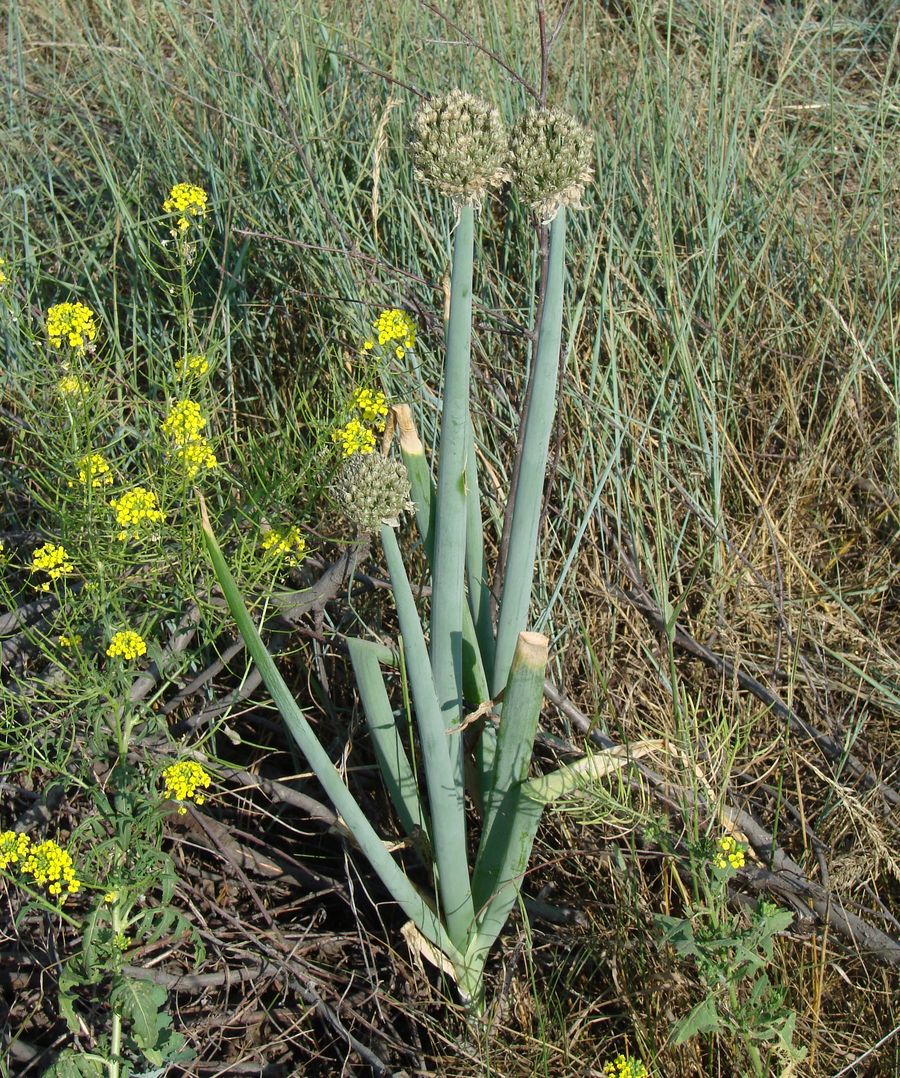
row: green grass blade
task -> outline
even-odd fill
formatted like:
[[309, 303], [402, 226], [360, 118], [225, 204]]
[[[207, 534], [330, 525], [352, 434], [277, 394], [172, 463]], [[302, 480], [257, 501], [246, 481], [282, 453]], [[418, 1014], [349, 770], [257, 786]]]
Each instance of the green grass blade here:
[[549, 443], [555, 410], [561, 339], [564, 281], [566, 212], [563, 206], [551, 224], [548, 273], [544, 305], [538, 334], [532, 400], [525, 420], [526, 426], [510, 536], [506, 573], [502, 588], [496, 650], [491, 682], [492, 695], [497, 696], [505, 687], [519, 632], [526, 628], [533, 581], [540, 515]]

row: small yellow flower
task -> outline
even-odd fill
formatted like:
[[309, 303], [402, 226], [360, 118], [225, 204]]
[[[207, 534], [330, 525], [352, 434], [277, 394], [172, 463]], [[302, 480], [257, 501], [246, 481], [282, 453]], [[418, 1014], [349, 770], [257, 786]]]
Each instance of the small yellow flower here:
[[167, 213], [175, 213], [179, 214], [173, 234], [186, 232], [194, 221], [201, 219], [206, 216], [208, 197], [206, 191], [201, 187], [187, 183], [180, 183], [173, 186], [168, 197], [163, 204], [163, 210]]
[[295, 566], [300, 564], [306, 553], [306, 542], [296, 525], [288, 526], [274, 527], [263, 536], [261, 542], [262, 549], [273, 558], [284, 558], [287, 564]]
[[192, 354], [182, 358], [178, 366], [177, 373], [179, 378], [183, 379], [198, 378], [202, 377], [207, 374], [209, 368], [209, 364], [205, 355], [201, 354]]
[[116, 537], [121, 541], [126, 541], [129, 537], [140, 540], [154, 525], [165, 523], [165, 514], [159, 507], [157, 494], [141, 486], [137, 486], [117, 499], [110, 500], [109, 505], [114, 510], [117, 523], [121, 530]]
[[649, 1078], [649, 1073], [643, 1062], [630, 1056], [620, 1055], [604, 1064], [603, 1073], [606, 1078]]
[[38, 844], [32, 845], [21, 866], [21, 873], [32, 876], [37, 885], [47, 887], [49, 894], [60, 897], [64, 901], [63, 890], [69, 895], [75, 894], [82, 886], [76, 875], [72, 859], [69, 853], [51, 839]]
[[[205, 796], [198, 790], [210, 788], [211, 777], [200, 764], [193, 761], [180, 761], [165, 768], [162, 773], [165, 786], [162, 797], [179, 801], [192, 800], [200, 806], [205, 802]], [[186, 814], [185, 805], [180, 805], [178, 809], [179, 814]]]
[[103, 898], [103, 902], [108, 905], [114, 904], [118, 899], [118, 891], [110, 891], [105, 894]]
[[199, 440], [204, 437], [207, 420], [199, 404], [192, 400], [187, 399], [176, 402], [169, 414], [162, 424], [162, 430], [171, 439], [175, 446], [180, 447]]
[[713, 861], [716, 868], [737, 870], [743, 868], [746, 862], [745, 853], [745, 848], [732, 837], [727, 835], [718, 840], [718, 849]]
[[147, 653], [147, 645], [143, 638], [136, 632], [132, 630], [122, 630], [115, 633], [112, 637], [106, 653], [109, 657], [120, 657], [128, 661], [141, 657]]
[[26, 834], [19, 834], [10, 830], [0, 833], [0, 870], [5, 869], [11, 864], [17, 864], [27, 858], [32, 842]]
[[82, 636], [76, 632], [71, 634], [61, 634], [58, 639], [59, 646], [68, 649], [74, 649], [79, 647], [82, 642]]
[[46, 543], [32, 553], [31, 572], [44, 572], [49, 576], [50, 580], [35, 586], [42, 591], [49, 591], [51, 582], [55, 582], [74, 572], [74, 565], [64, 547], [51, 543]]
[[352, 400], [353, 407], [359, 411], [365, 423], [375, 425], [378, 430], [384, 430], [384, 418], [388, 413], [385, 395], [381, 392], [362, 387], [354, 392]]
[[333, 435], [333, 440], [341, 445], [344, 457], [349, 457], [357, 453], [370, 453], [375, 449], [376, 440], [373, 432], [361, 424], [358, 419], [354, 418], [343, 428], [336, 430]]
[[95, 313], [87, 305], [77, 302], [75, 303], [63, 303], [52, 306], [48, 311], [46, 328], [48, 339], [53, 347], [62, 348], [64, 343], [79, 353], [83, 353], [88, 342], [92, 342], [96, 335]]
[[[406, 351], [414, 347], [416, 336], [416, 328], [414, 319], [405, 311], [396, 308], [383, 310], [372, 325], [376, 332], [378, 344], [383, 346], [393, 342], [397, 342], [395, 352], [398, 358], [402, 358]], [[374, 340], [370, 339], [363, 343], [366, 350], [370, 350], [369, 343], [374, 348]]]
[[[77, 481], [86, 488], [97, 489], [111, 485], [113, 481], [113, 476], [109, 465], [100, 454], [92, 453], [84, 456], [77, 462]], [[74, 486], [75, 482], [70, 480], [69, 485]]]
[[7, 283], [9, 279], [3, 268], [6, 264], [4, 259], [0, 258], [0, 288]]

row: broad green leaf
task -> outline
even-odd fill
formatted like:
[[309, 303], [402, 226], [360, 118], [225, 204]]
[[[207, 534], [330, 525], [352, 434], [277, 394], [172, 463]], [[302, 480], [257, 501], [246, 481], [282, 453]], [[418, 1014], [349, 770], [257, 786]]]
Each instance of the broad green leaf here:
[[142, 1049], [151, 1049], [157, 1044], [160, 1027], [167, 1025], [169, 1020], [167, 1015], [160, 1015], [160, 1009], [166, 1004], [167, 994], [165, 989], [148, 981], [144, 981], [126, 977], [118, 977], [114, 982], [110, 995], [110, 1001], [117, 1014], [131, 1022], [131, 1034]]
[[716, 1006], [714, 997], [710, 995], [699, 1004], [686, 1016], [677, 1022], [673, 1031], [673, 1041], [674, 1045], [680, 1045], [696, 1034], [716, 1032], [721, 1026], [721, 1021]]

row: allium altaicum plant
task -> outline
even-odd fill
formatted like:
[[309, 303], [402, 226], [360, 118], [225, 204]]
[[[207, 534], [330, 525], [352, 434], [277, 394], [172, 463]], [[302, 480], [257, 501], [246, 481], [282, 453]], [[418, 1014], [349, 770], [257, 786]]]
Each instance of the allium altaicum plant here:
[[[422, 892], [397, 862], [350, 791], [281, 678], [246, 609], [207, 520], [204, 538], [234, 618], [289, 730], [358, 845], [419, 934], [452, 972], [463, 1000], [476, 1014], [483, 1007], [485, 960], [517, 901], [543, 807], [590, 778], [623, 766], [625, 756], [605, 753], [543, 777], [528, 779], [540, 711], [549, 645], [546, 636], [527, 631], [542, 493], [554, 410], [561, 342], [566, 214], [590, 177], [591, 137], [564, 114], [529, 115], [518, 128], [513, 150], [497, 110], [474, 96], [455, 91], [422, 104], [413, 123], [412, 153], [416, 177], [451, 199], [457, 217], [453, 245], [436, 486], [408, 406], [395, 405], [379, 451], [376, 434], [382, 430], [387, 404], [372, 389], [357, 390], [352, 402], [358, 413], [333, 435], [345, 460], [332, 489], [335, 500], [358, 535], [378, 535], [389, 572], [401, 637], [396, 646], [355, 638], [346, 640], [376, 756], [397, 816], [432, 879], [433, 893]], [[469, 393], [476, 208], [512, 174], [530, 206], [552, 220], [547, 285], [534, 359], [534, 403], [524, 420], [524, 453], [513, 516], [509, 563], [496, 626], [491, 619]], [[397, 534], [407, 513], [413, 513], [431, 573], [432, 590], [427, 631], [406, 568]], [[395, 309], [380, 314], [362, 348], [372, 352], [376, 343], [402, 357], [416, 342], [411, 317]], [[383, 669], [398, 666], [401, 648], [418, 731], [418, 745], [410, 745], [396, 723]], [[478, 807], [480, 822], [471, 837], [466, 796]], [[384, 439], [399, 437], [399, 456], [391, 455]], [[553, 165], [560, 152], [567, 157], [563, 166]]]

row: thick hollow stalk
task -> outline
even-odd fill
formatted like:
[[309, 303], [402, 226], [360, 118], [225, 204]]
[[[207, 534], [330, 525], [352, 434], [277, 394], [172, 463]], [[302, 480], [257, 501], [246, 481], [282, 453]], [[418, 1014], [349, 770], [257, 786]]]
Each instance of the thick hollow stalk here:
[[484, 563], [484, 526], [475, 445], [474, 429], [470, 417], [467, 426], [466, 480], [467, 484], [466, 561], [468, 607], [475, 631], [482, 660], [486, 669], [492, 669], [495, 643], [491, 612], [491, 594]]
[[201, 500], [204, 540], [215, 572], [238, 628], [290, 734], [309, 763], [326, 793], [385, 887], [426, 938], [443, 952], [457, 968], [464, 968], [462, 949], [455, 946], [440, 919], [394, 860], [318, 740], [277, 669], [249, 614], [211, 529], [204, 505]]
[[518, 634], [526, 627], [533, 583], [539, 523], [548, 451], [555, 410], [562, 327], [565, 239], [565, 207], [561, 207], [551, 225], [547, 285], [540, 323], [535, 357], [534, 388], [528, 412], [515, 498], [508, 553], [501, 597], [496, 647], [491, 682], [492, 695], [496, 697], [505, 687]]
[[380, 771], [406, 835], [429, 834], [428, 824], [422, 808], [415, 776], [404, 748], [385, 686], [378, 656], [383, 650], [379, 645], [355, 638], [348, 638], [347, 644], [354, 670], [355, 678]]
[[[466, 456], [468, 436], [474, 237], [474, 208], [465, 205], [459, 212], [452, 257], [450, 310], [447, 324], [435, 524], [430, 651], [435, 684], [445, 725], [448, 730], [460, 726], [462, 686], [462, 631], [465, 602], [466, 476]], [[450, 733], [450, 744], [454, 771], [459, 788], [463, 785], [462, 741], [459, 733]]]
[[[429, 567], [434, 564], [434, 510], [436, 498], [424, 447], [418, 435], [409, 405], [400, 404], [393, 407], [398, 432], [401, 455], [409, 478], [417, 525]], [[464, 699], [471, 705], [479, 705], [489, 700], [489, 689], [480, 644], [469, 608], [464, 604], [462, 633], [463, 691]]]
[[461, 951], [475, 921], [467, 860], [463, 781], [457, 781], [451, 758], [448, 734], [440, 708], [424, 635], [394, 529], [387, 524], [381, 527], [381, 537], [397, 610], [404, 647], [404, 654], [420, 738], [430, 806], [432, 847], [435, 858], [442, 912], [450, 937]]
[[539, 718], [548, 652], [548, 638], [536, 633], [520, 633], [509, 675], [498, 736], [492, 784], [486, 799], [484, 825], [473, 877], [473, 897], [477, 914], [483, 919], [488, 908], [502, 896], [502, 900], [514, 901], [534, 835], [533, 829], [523, 834], [522, 823], [537, 823], [527, 805], [523, 806], [522, 784], [526, 779]]

